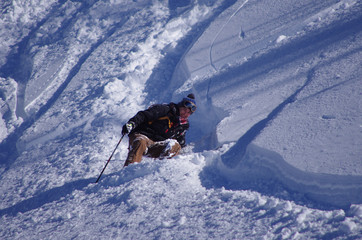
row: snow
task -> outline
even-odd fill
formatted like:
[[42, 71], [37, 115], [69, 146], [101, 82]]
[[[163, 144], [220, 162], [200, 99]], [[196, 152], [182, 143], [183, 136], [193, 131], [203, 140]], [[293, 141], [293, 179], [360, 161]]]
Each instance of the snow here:
[[[362, 239], [362, 86], [361, 82], [362, 4], [357, 0], [295, 1], [216, 0], [156, 1], [147, 0], [77, 1], [14, 0], [1, 2], [0, 29], [0, 193], [0, 239]], [[187, 146], [181, 154], [171, 159], [156, 160], [148, 158], [139, 163], [122, 168], [129, 148], [127, 136], [123, 139], [99, 182], [94, 183], [120, 138], [123, 124], [136, 113], [154, 103], [177, 102], [190, 92], [195, 93], [198, 109], [190, 118], [191, 127], [187, 135]]]

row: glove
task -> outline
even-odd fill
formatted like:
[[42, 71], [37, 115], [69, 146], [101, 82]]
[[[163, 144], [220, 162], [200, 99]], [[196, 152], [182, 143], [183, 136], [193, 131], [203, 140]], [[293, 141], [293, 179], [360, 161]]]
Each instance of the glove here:
[[127, 123], [123, 126], [122, 131], [122, 135], [128, 134], [135, 128], [135, 124], [131, 121]]

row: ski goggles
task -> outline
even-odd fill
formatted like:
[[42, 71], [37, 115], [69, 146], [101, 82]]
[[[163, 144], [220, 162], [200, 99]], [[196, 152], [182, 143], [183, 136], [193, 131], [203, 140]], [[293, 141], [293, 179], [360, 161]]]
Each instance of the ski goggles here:
[[194, 103], [190, 101], [184, 101], [184, 107], [189, 108], [193, 114], [193, 112], [195, 112], [197, 107], [196, 107], [195, 103]]

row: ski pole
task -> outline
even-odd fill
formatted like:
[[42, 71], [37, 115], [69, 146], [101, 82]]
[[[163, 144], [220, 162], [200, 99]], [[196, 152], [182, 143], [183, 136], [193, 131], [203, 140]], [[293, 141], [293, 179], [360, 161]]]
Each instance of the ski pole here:
[[122, 135], [122, 136], [119, 141], [112, 153], [103, 169], [96, 181], [95, 183], [97, 183], [101, 177], [106, 168], [112, 157], [118, 147], [122, 140], [125, 135], [126, 134]]

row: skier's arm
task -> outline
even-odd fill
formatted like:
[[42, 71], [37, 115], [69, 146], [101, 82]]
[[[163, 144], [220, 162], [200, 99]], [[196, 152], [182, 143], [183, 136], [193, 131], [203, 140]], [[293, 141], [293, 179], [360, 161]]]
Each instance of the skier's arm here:
[[184, 135], [182, 136], [181, 136], [176, 139], [182, 148], [186, 146], [186, 142], [185, 135]]
[[187, 123], [182, 125], [181, 124], [179, 131], [178, 131], [176, 136], [175, 138], [181, 146], [182, 148], [186, 146], [186, 133], [189, 128], [189, 124]]
[[158, 104], [152, 106], [146, 110], [142, 111], [139, 111], [135, 116], [131, 118], [128, 122], [133, 122], [134, 124], [134, 128], [135, 128], [143, 123], [150, 122], [154, 121], [162, 117], [166, 116], [170, 109], [168, 105], [164, 104]]

